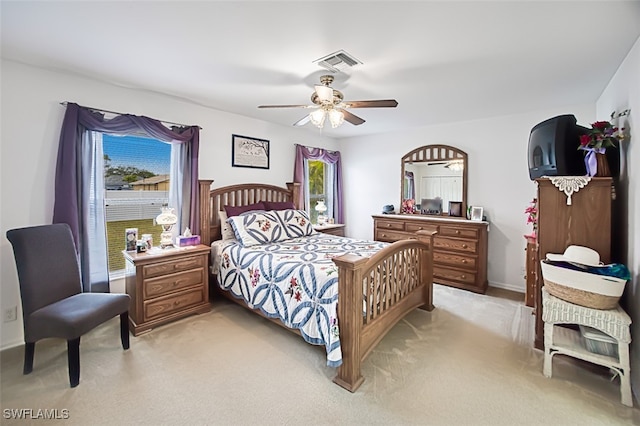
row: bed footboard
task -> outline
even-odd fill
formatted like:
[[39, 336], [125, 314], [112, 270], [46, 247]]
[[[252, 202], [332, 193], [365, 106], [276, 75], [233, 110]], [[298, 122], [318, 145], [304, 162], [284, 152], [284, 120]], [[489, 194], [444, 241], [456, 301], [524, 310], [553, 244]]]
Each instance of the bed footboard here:
[[345, 255], [333, 259], [339, 269], [338, 317], [343, 364], [338, 369], [334, 382], [352, 392], [358, 389], [364, 380], [360, 370], [361, 363], [375, 346], [395, 324], [409, 312], [418, 307], [428, 310], [433, 310], [432, 295], [433, 286], [432, 253], [432, 233], [422, 232], [416, 240], [404, 240], [393, 243], [369, 258], [352, 255]]

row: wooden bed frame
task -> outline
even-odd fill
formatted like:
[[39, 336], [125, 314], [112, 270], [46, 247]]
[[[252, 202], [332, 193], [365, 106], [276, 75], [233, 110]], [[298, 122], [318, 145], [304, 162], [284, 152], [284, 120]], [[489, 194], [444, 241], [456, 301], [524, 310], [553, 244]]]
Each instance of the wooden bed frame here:
[[[368, 258], [354, 255], [345, 255], [332, 259], [338, 268], [338, 315], [343, 363], [338, 369], [334, 382], [352, 392], [356, 391], [364, 380], [360, 367], [363, 360], [392, 327], [409, 312], [418, 307], [429, 311], [433, 310], [432, 295], [432, 233], [419, 231], [417, 239], [397, 241]], [[300, 183], [287, 183], [287, 188], [261, 184], [240, 184], [210, 190], [213, 180], [200, 180], [200, 218], [202, 243], [208, 245], [221, 238], [221, 230], [219, 212], [225, 205], [242, 206], [262, 201], [282, 202], [291, 201], [297, 204]], [[243, 302], [220, 290], [220, 294], [248, 309]], [[269, 319], [277, 324], [286, 328], [278, 319]], [[363, 300], [366, 301], [366, 311], [363, 315]], [[251, 310], [265, 317], [259, 310]]]

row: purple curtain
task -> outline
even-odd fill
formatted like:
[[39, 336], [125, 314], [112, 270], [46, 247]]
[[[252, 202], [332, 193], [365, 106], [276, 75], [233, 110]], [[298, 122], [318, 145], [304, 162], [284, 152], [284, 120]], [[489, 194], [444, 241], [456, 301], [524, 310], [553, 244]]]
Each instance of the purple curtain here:
[[[306, 188], [305, 180], [304, 163], [305, 159], [310, 160], [320, 160], [333, 165], [335, 170], [334, 191], [334, 214], [335, 220], [339, 223], [344, 223], [343, 208], [342, 170], [341, 169], [341, 156], [339, 151], [330, 151], [319, 148], [308, 147], [296, 144], [296, 156], [294, 166], [294, 182], [301, 183], [302, 187]], [[305, 191], [300, 191], [298, 205], [304, 206]]]
[[407, 182], [407, 193], [403, 195], [406, 198], [411, 199], [415, 199], [415, 183], [414, 174], [413, 172], [405, 171], [405, 178]]
[[82, 257], [83, 234], [85, 229], [82, 212], [86, 207], [81, 200], [82, 169], [88, 166], [83, 164], [80, 154], [83, 134], [90, 131], [120, 135], [144, 133], [150, 137], [170, 143], [190, 143], [191, 179], [191, 195], [189, 223], [194, 234], [200, 234], [198, 216], [199, 208], [198, 173], [199, 127], [195, 126], [167, 128], [162, 122], [147, 117], [124, 114], [111, 119], [105, 119], [103, 113], [68, 102], [61, 130], [55, 178], [55, 196], [53, 218], [53, 223], [66, 223], [70, 225], [81, 259], [82, 266], [88, 269]]

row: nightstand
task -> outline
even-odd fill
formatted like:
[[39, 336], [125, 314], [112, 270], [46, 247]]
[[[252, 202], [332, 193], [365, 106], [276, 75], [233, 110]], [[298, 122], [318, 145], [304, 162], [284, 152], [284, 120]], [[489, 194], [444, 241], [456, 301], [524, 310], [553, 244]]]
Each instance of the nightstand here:
[[334, 235], [343, 237], [345, 236], [344, 231], [345, 224], [325, 224], [323, 225], [313, 225], [314, 230], [322, 233]]
[[126, 263], [125, 288], [131, 299], [129, 314], [129, 324], [131, 332], [136, 336], [157, 326], [192, 314], [203, 313], [210, 311], [208, 277], [208, 258], [210, 254], [210, 247], [203, 245], [164, 249], [155, 248], [143, 253], [123, 251]]

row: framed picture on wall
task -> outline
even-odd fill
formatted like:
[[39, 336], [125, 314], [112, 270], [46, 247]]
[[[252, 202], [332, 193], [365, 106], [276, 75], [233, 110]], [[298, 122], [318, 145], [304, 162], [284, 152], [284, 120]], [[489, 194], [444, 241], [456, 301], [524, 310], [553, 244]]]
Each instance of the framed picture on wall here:
[[269, 169], [269, 141], [267, 140], [233, 134], [232, 137], [232, 167], [243, 167], [254, 168]]
[[479, 207], [475, 206], [471, 208], [471, 220], [476, 221], [482, 221], [483, 219], [483, 207]]

